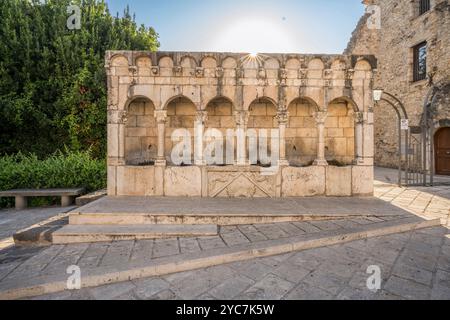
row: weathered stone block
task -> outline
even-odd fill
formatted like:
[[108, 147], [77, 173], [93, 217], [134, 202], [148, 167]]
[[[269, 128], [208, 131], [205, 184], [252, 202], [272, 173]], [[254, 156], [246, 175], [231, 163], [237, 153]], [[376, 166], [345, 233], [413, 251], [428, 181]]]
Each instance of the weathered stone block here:
[[352, 171], [352, 196], [373, 196], [374, 188], [373, 179], [374, 181], [374, 170], [373, 166], [353, 166]]
[[199, 167], [170, 167], [166, 169], [164, 175], [164, 196], [177, 197], [175, 196], [184, 197], [201, 197], [201, 192], [202, 184], [201, 182], [202, 178], [201, 171]]
[[319, 196], [325, 194], [325, 167], [312, 166], [301, 168], [287, 167], [282, 170], [282, 197], [298, 197]]
[[340, 167], [328, 166], [326, 169], [326, 196], [352, 196], [352, 167]]

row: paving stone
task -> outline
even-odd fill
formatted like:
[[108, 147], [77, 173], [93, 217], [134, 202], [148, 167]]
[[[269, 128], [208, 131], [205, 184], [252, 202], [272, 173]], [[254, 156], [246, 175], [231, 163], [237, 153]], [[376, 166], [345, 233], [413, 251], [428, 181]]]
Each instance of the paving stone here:
[[433, 272], [436, 267], [438, 258], [435, 256], [427, 255], [420, 252], [419, 253], [415, 251], [405, 250], [400, 257], [397, 263], [404, 264], [415, 268], [424, 269]]
[[196, 238], [180, 238], [179, 241], [181, 253], [193, 253], [201, 251], [198, 241]]
[[89, 289], [90, 294], [97, 300], [110, 300], [121, 296], [133, 290], [136, 286], [130, 281], [124, 282], [113, 284], [98, 287]]
[[269, 274], [260, 281], [255, 284], [248, 289], [240, 296], [249, 300], [279, 300], [289, 292], [295, 285], [273, 274]]
[[170, 285], [167, 281], [159, 278], [149, 278], [151, 279], [138, 280], [132, 281], [136, 286], [134, 292], [138, 297], [142, 299], [147, 300], [151, 298], [162, 291], [169, 289]]
[[111, 244], [99, 243], [92, 243], [94, 244], [90, 244], [86, 251], [85, 251], [80, 259], [77, 264], [81, 269], [86, 268], [92, 268], [97, 267], [100, 263], [103, 257], [106, 253], [110, 245]]
[[220, 229], [220, 234], [222, 234], [233, 233], [237, 231], [237, 226], [221, 226]]
[[297, 227], [302, 230], [306, 233], [314, 233], [319, 232], [322, 230], [317, 227], [307, 222], [294, 222], [293, 224]]
[[178, 244], [178, 239], [156, 239], [153, 245], [153, 249], [152, 258], [158, 258], [170, 256], [175, 255], [180, 253], [179, 242]]
[[121, 241], [119, 242], [113, 242], [111, 243], [100, 264], [100, 266], [109, 266], [113, 265], [118, 264], [128, 263], [134, 246], [134, 241]]
[[342, 279], [349, 279], [353, 276], [356, 271], [360, 269], [360, 264], [351, 261], [342, 263], [335, 262], [331, 261], [327, 261], [327, 262], [321, 264], [319, 268], [315, 270], [319, 273], [328, 274], [333, 275]]
[[376, 300], [377, 294], [377, 292], [374, 292], [366, 288], [367, 289], [357, 289], [353, 287], [345, 287], [336, 297], [337, 300]]
[[347, 281], [342, 278], [335, 275], [324, 272], [321, 270], [315, 270], [306, 277], [303, 281], [311, 286], [314, 286], [329, 292], [334, 295], [337, 295], [342, 289], [345, 285]]
[[197, 270], [191, 270], [193, 271], [188, 271], [177, 273], [172, 274], [161, 277], [170, 283], [174, 283], [179, 282], [187, 278], [192, 276], [198, 272]]
[[315, 270], [321, 263], [321, 261], [315, 257], [310, 255], [306, 252], [298, 252], [288, 259], [288, 262], [296, 266], [297, 266], [301, 267], [310, 271]]
[[241, 245], [250, 243], [250, 242], [242, 233], [238, 231], [233, 231], [235, 232], [231, 232], [224, 234], [221, 235], [221, 236], [223, 240], [229, 247]]
[[436, 276], [435, 281], [437, 286], [449, 288], [450, 290], [450, 269], [445, 270], [447, 271], [442, 270], [438, 270], [436, 273]]
[[349, 219], [343, 219], [341, 220], [337, 220], [333, 221], [333, 223], [341, 227], [346, 229], [350, 229], [355, 228], [360, 226], [361, 225]]
[[298, 285], [286, 295], [282, 298], [285, 300], [332, 300], [334, 297], [334, 295], [322, 289], [315, 286], [312, 286], [306, 283], [301, 283]]
[[351, 221], [356, 223], [360, 225], [368, 225], [373, 223], [372, 221], [366, 218], [353, 218], [355, 219], [351, 219]]
[[297, 266], [286, 263], [280, 266], [273, 271], [273, 273], [281, 278], [293, 283], [298, 283], [306, 277], [312, 271]]
[[268, 238], [262, 233], [258, 231], [254, 232], [250, 232], [242, 231], [245, 236], [252, 242], [256, 242], [268, 240]]
[[434, 285], [431, 291], [431, 295], [430, 299], [433, 300], [450, 300], [450, 288], [437, 285]]
[[330, 221], [311, 221], [313, 222], [308, 222], [323, 231], [331, 231], [341, 229], [342, 227]]
[[257, 260], [252, 260], [254, 261], [247, 261], [230, 264], [230, 266], [240, 274], [245, 276], [253, 280], [258, 281], [268, 274], [268, 273], [272, 271], [271, 267]]
[[164, 290], [160, 292], [152, 297], [151, 300], [179, 300], [179, 299], [173, 291], [169, 290]]
[[226, 245], [220, 236], [215, 236], [211, 237], [203, 237], [198, 239], [199, 244], [202, 250], [208, 250], [221, 248], [226, 247]]
[[277, 226], [289, 235], [292, 236], [297, 236], [305, 233], [306, 232], [301, 229], [297, 228], [293, 223], [277, 223]]
[[255, 225], [255, 227], [269, 239], [274, 240], [272, 239], [276, 239], [285, 238], [289, 236], [289, 235], [275, 224], [267, 224], [265, 225]]
[[68, 300], [70, 300], [72, 295], [72, 291], [70, 291], [66, 290], [66, 291], [59, 292], [46, 295], [44, 295], [37, 297], [30, 298], [29, 300], [48, 301]]
[[441, 249], [441, 245], [434, 245], [422, 242], [414, 241], [410, 241], [406, 246], [406, 250], [412, 250], [418, 252], [422, 252], [423, 254], [435, 256], [439, 255]]
[[60, 272], [63, 273], [67, 270], [68, 267], [74, 265], [78, 265], [78, 263], [83, 254], [87, 249], [89, 245], [87, 244], [78, 244], [76, 245], [69, 245], [54, 258], [42, 271], [43, 274], [52, 274]]
[[216, 287], [209, 291], [209, 294], [215, 298], [221, 300], [229, 300], [240, 294], [244, 291], [249, 287], [254, 284], [254, 281], [246, 277], [238, 276], [239, 277], [232, 278], [225, 281]]
[[154, 240], [140, 240], [136, 241], [132, 250], [132, 251], [130, 259], [131, 262], [142, 261], [149, 261], [152, 257], [152, 253], [154, 245]]
[[233, 277], [236, 275], [235, 271], [230, 266], [226, 265], [218, 265], [220, 266], [215, 266], [207, 268], [202, 269], [200, 274], [203, 276], [213, 278], [218, 281], [223, 281]]
[[433, 275], [433, 273], [429, 271], [422, 269], [412, 267], [402, 264], [398, 264], [394, 266], [392, 274], [398, 277], [414, 281], [425, 285], [430, 286], [432, 281]]
[[219, 284], [221, 282], [211, 277], [207, 277], [206, 275], [195, 272], [178, 282], [172, 282], [171, 290], [175, 293], [177, 297], [188, 300], [193, 299], [207, 292]]
[[406, 300], [406, 299], [402, 297], [386, 291], [385, 290], [381, 290], [377, 293], [376, 300], [386, 300], [395, 301], [402, 300]]
[[404, 279], [395, 276], [391, 276], [384, 286], [384, 290], [399, 296], [407, 299], [420, 300], [424, 300], [429, 299], [430, 295], [430, 288], [424, 285], [417, 283], [413, 281]]

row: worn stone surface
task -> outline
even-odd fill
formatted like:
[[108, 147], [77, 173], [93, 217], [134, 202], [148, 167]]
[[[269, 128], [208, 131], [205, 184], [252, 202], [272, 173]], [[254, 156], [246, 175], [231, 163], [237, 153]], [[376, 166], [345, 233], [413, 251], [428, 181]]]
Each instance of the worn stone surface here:
[[[106, 66], [108, 78], [108, 196], [136, 195], [224, 197], [268, 197], [295, 196], [295, 181], [287, 182], [287, 192], [281, 192], [282, 177], [277, 165], [288, 166], [290, 162], [294, 167], [326, 164], [326, 160], [350, 166], [354, 163], [373, 166], [372, 126], [373, 103], [371, 96], [373, 69], [377, 66], [373, 56], [274, 54], [261, 54], [258, 59], [250, 59], [247, 54], [235, 53], [145, 52], [122, 51], [109, 51], [106, 55]], [[315, 181], [297, 196], [316, 196], [325, 194], [318, 181], [325, 181], [324, 168], [314, 168]], [[252, 135], [268, 137], [267, 157], [257, 150]], [[245, 136], [249, 136], [248, 143], [238, 144], [237, 130]], [[362, 122], [355, 123], [355, 112], [361, 115]], [[268, 172], [261, 165], [268, 165], [277, 168]], [[331, 184], [340, 178], [329, 174]], [[346, 176], [346, 184], [351, 185], [351, 178]], [[151, 171], [153, 164], [160, 169]], [[340, 184], [334, 190], [342, 189]]]
[[[397, 97], [404, 105], [410, 121], [410, 126], [419, 126], [423, 113], [423, 105], [427, 95], [430, 91], [430, 82], [439, 87], [432, 113], [435, 128], [448, 127], [450, 118], [449, 97], [450, 86], [449, 82], [450, 70], [448, 62], [450, 57], [448, 49], [450, 45], [450, 22], [448, 0], [433, 0], [429, 11], [423, 14], [419, 12], [419, 1], [371, 0], [365, 0], [366, 5], [376, 5], [380, 10], [381, 28], [368, 28], [369, 14], [362, 17], [345, 52], [347, 54], [374, 54], [378, 61], [378, 71], [374, 79], [374, 87], [380, 88]], [[374, 111], [375, 119], [375, 160], [377, 165], [392, 167], [398, 166], [398, 127], [397, 116], [394, 110], [388, 103], [381, 101]], [[421, 81], [413, 81], [413, 48], [423, 42], [427, 43], [426, 79]], [[433, 136], [428, 143], [434, 144]]]
[[[434, 228], [404, 234], [387, 236], [305, 251], [274, 257], [258, 259], [164, 276], [133, 281], [70, 292], [65, 292], [33, 298], [38, 300], [63, 299], [67, 300], [90, 299], [192, 299], [196, 300], [225, 299], [276, 299], [299, 300], [378, 300], [439, 299], [450, 300], [450, 284], [449, 263], [440, 266], [435, 262], [429, 271], [425, 271], [419, 267], [406, 266], [401, 258], [406, 247], [415, 245], [413, 238], [419, 236], [428, 242], [434, 242], [440, 238], [439, 251], [439, 258], [449, 257], [450, 251], [445, 244], [448, 236], [448, 229]], [[381, 290], [370, 290], [367, 286], [367, 280], [372, 275], [367, 273], [369, 266], [379, 266], [381, 273]], [[395, 257], [389, 259], [391, 263], [382, 262], [386, 251], [395, 252]], [[407, 255], [413, 259], [421, 256], [420, 250], [410, 250]]]

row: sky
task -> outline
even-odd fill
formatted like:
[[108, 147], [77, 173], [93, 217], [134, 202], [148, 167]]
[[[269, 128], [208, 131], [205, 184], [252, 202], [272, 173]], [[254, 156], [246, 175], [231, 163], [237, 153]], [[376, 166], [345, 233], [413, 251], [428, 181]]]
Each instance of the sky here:
[[128, 3], [131, 12], [136, 14], [136, 22], [154, 27], [160, 36], [161, 51], [209, 51], [259, 53], [342, 53], [345, 48], [356, 25], [365, 10], [360, 0], [106, 0], [112, 14], [122, 13]]

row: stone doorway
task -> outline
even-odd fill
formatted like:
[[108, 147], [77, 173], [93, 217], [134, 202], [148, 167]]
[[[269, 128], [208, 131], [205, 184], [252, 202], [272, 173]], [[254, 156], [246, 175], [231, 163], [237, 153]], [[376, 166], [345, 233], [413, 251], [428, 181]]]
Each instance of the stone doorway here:
[[439, 129], [435, 135], [435, 147], [436, 169], [436, 174], [443, 175], [450, 175], [450, 127]]

